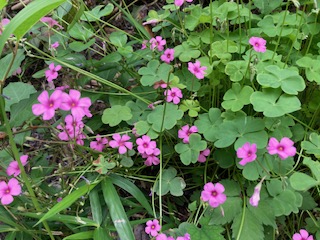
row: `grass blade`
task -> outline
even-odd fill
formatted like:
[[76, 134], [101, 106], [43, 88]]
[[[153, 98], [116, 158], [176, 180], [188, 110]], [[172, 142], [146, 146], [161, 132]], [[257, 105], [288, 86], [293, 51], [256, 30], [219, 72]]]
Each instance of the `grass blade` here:
[[102, 183], [102, 189], [104, 198], [107, 205], [109, 209], [112, 220], [120, 238], [120, 239], [127, 240], [134, 240], [135, 238], [133, 232], [126, 214], [117, 192], [110, 178], [105, 178]]
[[90, 203], [93, 220], [100, 226], [100, 225], [102, 221], [102, 211], [99, 196], [98, 191], [97, 189], [93, 189], [89, 194]]

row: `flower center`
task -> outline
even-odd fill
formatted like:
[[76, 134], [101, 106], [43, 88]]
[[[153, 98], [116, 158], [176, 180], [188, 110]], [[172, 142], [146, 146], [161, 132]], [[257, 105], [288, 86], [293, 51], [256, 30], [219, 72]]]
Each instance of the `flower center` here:
[[252, 154], [252, 152], [250, 151], [248, 151], [247, 155], [249, 158]]
[[153, 225], [152, 224], [151, 229], [155, 229], [155, 226]]
[[171, 94], [171, 97], [175, 97], [176, 95], [173, 91]]
[[71, 104], [71, 107], [75, 107], [76, 105], [73, 101]]
[[257, 47], [259, 47], [259, 43], [257, 43], [253, 44]]
[[201, 70], [197, 67], [195, 67], [194, 70], [195, 73], [199, 73], [200, 71]]
[[148, 144], [147, 143], [143, 143], [143, 147], [146, 148], [148, 148]]
[[211, 195], [214, 197], [218, 195], [218, 193], [216, 191], [212, 191]]
[[8, 187], [5, 191], [6, 194], [9, 194], [10, 193], [10, 189]]
[[279, 151], [283, 151], [284, 149], [284, 147], [283, 146], [279, 146], [278, 149]]

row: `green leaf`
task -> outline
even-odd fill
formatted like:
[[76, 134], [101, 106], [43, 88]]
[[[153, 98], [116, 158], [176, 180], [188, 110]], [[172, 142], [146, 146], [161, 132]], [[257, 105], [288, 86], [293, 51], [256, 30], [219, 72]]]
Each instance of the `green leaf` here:
[[192, 224], [191, 223], [188, 227], [188, 233], [189, 233], [191, 238], [189, 239], [208, 240], [225, 240], [225, 239], [221, 233], [225, 230], [224, 229], [222, 226], [208, 225], [204, 225], [199, 228]]
[[35, 88], [30, 84], [19, 82], [13, 82], [15, 83], [11, 83], [3, 89], [3, 94], [10, 99], [5, 98], [5, 109], [6, 111], [10, 111], [10, 107], [14, 104], [20, 102], [21, 100], [29, 98], [31, 94], [36, 92]]
[[10, 77], [14, 71], [18, 69], [21, 65], [21, 62], [25, 59], [24, 50], [20, 49], [19, 49], [16, 54], [12, 66], [10, 65], [13, 57], [13, 53], [10, 53], [8, 54], [0, 60], [0, 70], [1, 68], [0, 74], [0, 78], [1, 80], [5, 80], [5, 74], [9, 71], [7, 75], [7, 77]]
[[135, 238], [127, 216], [120, 199], [118, 194], [110, 178], [105, 178], [102, 182], [102, 190], [104, 198], [109, 210], [111, 218], [116, 229], [118, 234], [119, 238], [122, 239], [134, 240]]
[[200, 112], [200, 105], [198, 100], [192, 100], [186, 99], [188, 100], [183, 100], [180, 105], [179, 108], [180, 109], [184, 112], [188, 111], [188, 115], [191, 117], [197, 117], [199, 112]]
[[99, 227], [102, 222], [102, 210], [100, 202], [99, 193], [98, 195], [98, 191], [95, 187], [89, 194], [90, 204], [92, 217], [94, 221], [98, 224]]
[[8, 3], [7, 0], [0, 0], [0, 10], [2, 10], [7, 4]]
[[109, 233], [105, 228], [99, 227], [95, 229], [94, 232], [93, 236], [93, 240], [110, 240], [114, 239], [109, 235]]
[[283, 1], [284, 0], [253, 0], [254, 5], [260, 10], [262, 14], [268, 14], [270, 13], [277, 8], [280, 7]]
[[186, 15], [185, 20], [185, 26], [187, 30], [193, 31], [198, 24], [199, 24], [199, 20], [201, 16], [202, 11], [202, 7], [201, 9], [200, 5], [196, 5], [198, 6], [193, 7], [190, 13]]
[[270, 200], [266, 200], [262, 199], [264, 200], [260, 200], [258, 206], [256, 207], [254, 207], [247, 203], [249, 211], [253, 213], [253, 214], [259, 221], [265, 225], [267, 225], [272, 226], [275, 230], [277, 227], [277, 225], [275, 221], [275, 217], [274, 212], [272, 207], [274, 207], [270, 204]]
[[205, 150], [207, 148], [207, 144], [205, 140], [201, 140], [201, 136], [198, 134], [194, 133], [189, 136], [189, 142], [188, 144], [182, 143], [178, 143], [175, 147], [176, 152], [179, 153], [180, 157], [181, 160], [184, 165], [188, 165], [191, 163], [196, 163], [198, 159], [200, 152], [201, 151]]
[[110, 36], [110, 41], [114, 46], [119, 47], [124, 47], [126, 45], [127, 39], [128, 39], [126, 34], [122, 32], [118, 31], [111, 33]]
[[273, 137], [274, 137], [278, 139], [282, 139], [284, 137], [292, 138], [292, 133], [290, 127], [294, 126], [296, 124], [295, 123], [291, 117], [285, 116], [281, 116], [283, 117], [271, 118], [265, 118], [265, 124], [267, 129], [271, 131], [270, 135], [268, 136]]
[[104, 157], [104, 156], [100, 154], [97, 160], [93, 161], [93, 165], [96, 167], [95, 170], [96, 171], [101, 174], [105, 174], [109, 172], [109, 170], [114, 168], [117, 164], [113, 160], [109, 160]]
[[178, 106], [174, 104], [170, 103], [165, 104], [167, 105], [160, 105], [156, 106], [154, 110], [148, 115], [147, 120], [151, 125], [152, 123], [152, 129], [157, 132], [161, 132], [165, 130], [165, 129], [169, 130], [173, 128], [177, 123], [178, 122], [176, 121], [181, 119], [183, 115], [183, 111], [182, 110], [178, 110]]
[[94, 231], [84, 231], [86, 232], [81, 232], [73, 234], [70, 235], [62, 239], [65, 240], [83, 240], [92, 239], [93, 237], [93, 235]]
[[114, 174], [110, 174], [110, 178], [113, 184], [114, 184], [121, 188], [132, 195], [145, 209], [150, 215], [153, 215], [153, 212], [148, 200], [138, 187], [133, 183], [127, 179], [120, 176]]
[[217, 140], [217, 135], [220, 130], [219, 127], [222, 122], [221, 113], [220, 109], [216, 108], [210, 108], [208, 113], [202, 114], [199, 115], [198, 120], [195, 121], [195, 126], [197, 126], [199, 133], [202, 133], [207, 141], [209, 141], [213, 142]]
[[179, 60], [183, 62], [187, 62], [191, 61], [192, 57], [193, 59], [197, 59], [200, 55], [201, 53], [198, 49], [198, 48], [192, 46], [187, 42], [183, 42], [182, 44], [177, 46], [174, 48], [175, 52], [175, 56], [179, 58]]
[[75, 190], [64, 198], [63, 197], [62, 201], [53, 206], [37, 223], [36, 225], [37, 225], [42, 222], [55, 216], [56, 214], [72, 205], [73, 203], [79, 199], [79, 198], [92, 190], [98, 183], [97, 182], [89, 185], [84, 185]]
[[138, 99], [139, 100], [133, 101], [126, 101], [125, 105], [131, 109], [132, 117], [131, 119], [126, 122], [131, 125], [132, 125], [139, 121], [144, 121], [147, 119], [147, 115], [150, 113], [151, 109], [148, 108], [148, 104], [145, 103]]
[[318, 158], [320, 158], [320, 135], [319, 135], [315, 133], [311, 133], [309, 137], [309, 140], [311, 141], [302, 141], [301, 146], [304, 150], [305, 149], [308, 154], [312, 154], [316, 156]]
[[290, 113], [301, 109], [301, 104], [299, 100], [296, 96], [292, 96], [287, 94], [281, 94], [282, 91], [279, 89], [272, 89], [268, 88], [263, 90], [263, 92], [258, 91], [253, 93], [250, 98], [250, 100], [253, 106], [255, 111], [262, 112], [267, 117], [279, 117], [285, 115], [286, 113]]
[[30, 3], [17, 14], [6, 27], [1, 36], [0, 41], [0, 54], [2, 51], [5, 43], [12, 33], [16, 36], [18, 41], [22, 38], [27, 31], [43, 17], [45, 16], [54, 9], [64, 2], [66, 0], [38, 0]]
[[[293, 212], [294, 213], [298, 213], [299, 211], [299, 207], [301, 207], [302, 203], [302, 198], [301, 194], [300, 197], [296, 195], [294, 191], [287, 189], [283, 190], [285, 191], [280, 192], [280, 194], [274, 197], [271, 202], [270, 202], [273, 207], [275, 215], [276, 216], [280, 216], [285, 215], [287, 216]], [[299, 198], [301, 198], [301, 201], [299, 201]]]
[[299, 74], [298, 72], [291, 69], [281, 69], [276, 65], [270, 65], [266, 67], [265, 68], [266, 73], [259, 73], [257, 76], [257, 82], [264, 87], [278, 88], [281, 87], [281, 88], [285, 93], [289, 94], [296, 95], [301, 91], [305, 90], [305, 83], [303, 79]]
[[223, 98], [224, 100], [221, 104], [223, 108], [227, 110], [230, 109], [231, 111], [236, 112], [242, 109], [244, 105], [250, 104], [250, 98], [251, 94], [255, 91], [249, 86], [244, 86], [243, 89], [239, 83], [233, 83], [232, 85], [232, 89], [229, 89], [225, 94]]
[[140, 80], [141, 84], [144, 86], [153, 86], [155, 82], [162, 80], [166, 82], [169, 81], [169, 82], [174, 78], [173, 74], [171, 74], [172, 70], [172, 66], [164, 63], [160, 64], [161, 63], [157, 60], [151, 60], [147, 65], [146, 67], [143, 67], [139, 69], [138, 73], [142, 76]]
[[309, 168], [312, 172], [314, 176], [317, 180], [318, 181], [320, 181], [320, 162], [318, 161], [314, 161], [310, 159], [312, 158], [306, 157], [305, 157], [303, 161], [303, 165], [304, 164], [309, 167]]
[[216, 41], [211, 44], [211, 50], [209, 50], [208, 55], [211, 56], [215, 56], [223, 60], [227, 60], [231, 59], [231, 53], [234, 53], [238, 51], [238, 48], [236, 43], [232, 41], [228, 40], [223, 40], [225, 41]]
[[244, 208], [241, 212], [241, 213], [236, 216], [232, 225], [232, 237], [236, 239], [249, 239], [260, 240], [264, 240], [264, 235], [262, 223], [260, 222], [248, 208]]
[[82, 15], [80, 19], [84, 21], [87, 21], [92, 22], [96, 21], [101, 18], [101, 17], [106, 16], [111, 14], [114, 8], [114, 6], [110, 3], [108, 3], [108, 4], [104, 6], [105, 5], [98, 5], [90, 11], [84, 11], [84, 14]]
[[318, 84], [320, 84], [320, 59], [313, 59], [309, 57], [305, 56], [297, 60], [296, 63], [299, 66], [303, 68], [305, 68], [305, 73], [307, 78], [310, 82], [314, 81]]
[[111, 127], [116, 126], [122, 121], [127, 121], [131, 119], [132, 117], [131, 110], [130, 108], [126, 106], [115, 105], [110, 108], [104, 110], [102, 117], [102, 122], [105, 124], [109, 124]]
[[137, 134], [142, 135], [146, 134], [147, 135], [152, 139], [156, 139], [159, 135], [158, 133], [153, 130], [151, 124], [150, 124], [146, 121], [140, 121], [135, 124], [135, 127]]
[[292, 188], [298, 191], [306, 191], [313, 187], [314, 187], [320, 184], [320, 181], [317, 181], [313, 178], [306, 174], [298, 172], [296, 172], [290, 177], [290, 181]]
[[206, 213], [210, 216], [210, 220], [209, 224], [219, 225], [223, 225], [227, 223], [231, 223], [236, 216], [238, 216], [241, 211], [242, 205], [242, 199], [239, 197], [229, 197], [228, 195], [227, 199], [223, 205], [222, 205], [224, 213], [224, 217], [222, 214], [220, 208], [213, 208], [215, 209], [210, 208]]
[[70, 36], [76, 39], [81, 40], [87, 42], [94, 34], [90, 28], [91, 27], [87, 24], [81, 23], [83, 24], [77, 23], [74, 24], [74, 25], [69, 31]]
[[157, 195], [165, 196], [169, 191], [171, 195], [176, 196], [182, 196], [183, 194], [183, 190], [186, 186], [184, 179], [180, 177], [176, 177], [177, 173], [176, 169], [172, 167], [168, 167], [170, 168], [163, 170], [162, 178], [161, 183], [161, 190], [159, 186], [160, 185], [158, 180], [155, 185], [154, 190], [157, 194]]
[[76, 52], [81, 52], [87, 49], [95, 43], [95, 39], [94, 38], [92, 39], [86, 43], [85, 43], [78, 41], [74, 41], [69, 44], [70, 49]]
[[230, 80], [234, 82], [236, 82], [240, 81], [244, 78], [245, 74], [249, 72], [248, 65], [249, 64], [245, 61], [231, 61], [229, 62], [228, 62], [225, 69], [225, 73], [230, 76]]

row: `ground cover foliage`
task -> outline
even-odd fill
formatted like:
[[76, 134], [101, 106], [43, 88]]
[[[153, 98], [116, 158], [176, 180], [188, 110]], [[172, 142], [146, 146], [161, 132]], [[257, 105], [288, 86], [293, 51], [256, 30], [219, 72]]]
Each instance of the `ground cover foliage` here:
[[224, 1], [171, 0], [147, 2], [131, 1], [34, 0], [30, 3], [1, 0], [2, 18], [0, 26], [0, 147], [1, 170], [0, 193], [0, 231], [5, 239], [154, 239], [201, 240], [320, 239], [319, 191], [320, 179], [320, 88], [320, 46], [319, 1], [250, 0]]

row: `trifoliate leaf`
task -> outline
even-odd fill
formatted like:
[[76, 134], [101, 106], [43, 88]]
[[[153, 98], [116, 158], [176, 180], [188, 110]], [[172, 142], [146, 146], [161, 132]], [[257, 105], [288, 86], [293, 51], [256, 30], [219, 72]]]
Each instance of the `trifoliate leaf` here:
[[311, 141], [302, 141], [301, 146], [304, 150], [305, 149], [308, 154], [312, 154], [316, 156], [318, 158], [320, 158], [320, 135], [319, 135], [315, 133], [311, 133], [309, 137], [309, 140]]
[[204, 225], [199, 228], [192, 224], [190, 224], [190, 226], [188, 228], [188, 232], [190, 235], [190, 239], [207, 240], [225, 240], [225, 239], [221, 233], [225, 230], [224, 229], [222, 226], [208, 225]]
[[228, 90], [225, 94], [223, 98], [224, 100], [221, 105], [225, 110], [231, 109], [231, 111], [236, 112], [240, 110], [244, 107], [244, 105], [250, 104], [250, 98], [251, 94], [255, 91], [249, 86], [244, 86], [243, 89], [239, 83], [232, 83], [232, 88]]
[[125, 106], [115, 105], [110, 108], [104, 110], [102, 117], [102, 122], [105, 124], [109, 124], [111, 127], [116, 126], [122, 121], [127, 121], [131, 119], [132, 117], [131, 111], [129, 107]]
[[230, 80], [234, 82], [238, 82], [242, 80], [244, 78], [245, 74], [247, 74], [249, 73], [248, 64], [246, 61], [231, 61], [229, 62], [228, 62], [225, 69], [225, 73], [230, 76]]
[[170, 194], [174, 196], [182, 196], [183, 194], [183, 190], [186, 186], [185, 181], [180, 177], [176, 177], [177, 173], [176, 169], [175, 169], [171, 167], [170, 168], [163, 170], [161, 185], [161, 190], [160, 192], [159, 185], [159, 181], [156, 182], [155, 187], [155, 192], [159, 195], [163, 196], [167, 194], [170, 190]]
[[304, 173], [299, 172], [295, 172], [290, 178], [290, 181], [292, 188], [298, 191], [306, 191], [313, 187], [314, 187], [320, 184], [320, 181], [315, 180], [315, 179], [308, 175]]
[[162, 64], [157, 60], [151, 60], [147, 65], [146, 67], [143, 67], [139, 69], [138, 73], [142, 76], [140, 80], [141, 84], [144, 86], [153, 86], [155, 82], [162, 80], [165, 82], [169, 82], [173, 79], [174, 75], [172, 73], [171, 75], [172, 67], [172, 66], [168, 64], [162, 63]]

